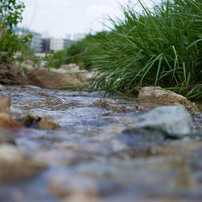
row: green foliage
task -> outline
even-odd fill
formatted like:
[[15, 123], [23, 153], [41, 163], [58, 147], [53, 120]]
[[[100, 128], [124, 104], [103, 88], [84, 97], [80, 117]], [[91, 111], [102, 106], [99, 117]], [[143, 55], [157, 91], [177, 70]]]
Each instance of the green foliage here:
[[92, 84], [97, 87], [105, 89], [108, 91], [127, 91], [132, 89], [136, 86], [143, 86], [150, 85], [157, 86], [159, 85], [166, 88], [171, 88], [189, 98], [198, 98], [202, 96], [201, 88], [202, 68], [202, 39], [201, 24], [202, 20], [201, 11], [201, 3], [197, 0], [176, 0], [172, 1], [168, 0], [163, 1], [160, 5], [156, 5], [152, 11], [150, 10], [139, 0], [142, 9], [142, 13], [138, 13], [134, 9], [127, 7], [122, 7], [125, 18], [124, 20], [119, 19], [115, 21], [110, 19], [114, 26], [107, 34], [100, 34], [96, 46], [92, 60], [93, 66], [98, 72]]
[[13, 61], [14, 59], [13, 55], [17, 52], [21, 51], [29, 42], [31, 38], [29, 35], [21, 37], [16, 36], [12, 29], [15, 26], [20, 22], [22, 21], [22, 13], [25, 7], [23, 2], [15, 0], [1, 0], [0, 3], [0, 62], [3, 63], [8, 63]]
[[79, 68], [90, 70], [92, 67], [92, 55], [94, 54], [94, 50], [97, 42], [99, 39], [98, 37], [99, 33], [95, 35], [88, 34], [84, 39], [83, 39], [74, 44], [71, 45], [67, 50], [67, 58], [65, 62], [68, 63], [75, 63], [81, 67]]
[[22, 1], [14, 0], [1, 0], [0, 3], [0, 21], [1, 27], [12, 29], [15, 26], [20, 22], [22, 21], [22, 13], [25, 7], [24, 3]]
[[27, 35], [28, 36], [19, 37], [14, 33], [10, 30], [8, 30], [4, 29], [1, 33], [0, 40], [0, 62], [2, 63], [6, 63], [14, 61], [15, 57], [14, 59], [13, 54], [20, 51], [26, 47], [28, 47], [29, 42], [31, 38], [31, 36]]
[[44, 65], [48, 68], [53, 68], [57, 69], [61, 67], [62, 64], [64, 64], [66, 56], [66, 54], [67, 50], [65, 49], [63, 50], [59, 50], [57, 51], [53, 54], [48, 55], [45, 57], [46, 65]]

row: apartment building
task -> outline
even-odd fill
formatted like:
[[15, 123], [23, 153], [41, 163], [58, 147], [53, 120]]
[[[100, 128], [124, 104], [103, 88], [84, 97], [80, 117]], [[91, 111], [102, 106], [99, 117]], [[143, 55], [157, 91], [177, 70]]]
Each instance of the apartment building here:
[[73, 37], [74, 42], [75, 41], [79, 41], [85, 38], [86, 36], [86, 34], [82, 33], [77, 33], [79, 34], [74, 34]]
[[61, 50], [67, 47], [69, 47], [74, 43], [77, 41], [82, 40], [84, 37], [85, 39], [86, 34], [74, 34], [73, 36], [73, 40], [71, 40], [71, 35], [66, 35], [66, 37], [64, 38], [60, 38], [50, 37], [48, 32], [46, 32], [42, 34], [23, 28], [18, 28], [18, 27], [14, 29], [15, 33], [20, 36], [31, 34], [33, 37], [30, 45], [33, 50], [34, 48], [35, 53], [44, 53], [55, 52], [59, 50]]
[[39, 33], [35, 32], [31, 32], [32, 36], [33, 36], [32, 39], [31, 44], [31, 48], [35, 51], [33, 52], [38, 53], [42, 52], [42, 35]]
[[32, 31], [28, 29], [16, 27], [15, 29], [14, 27], [14, 32], [19, 36], [24, 36], [30, 34], [28, 35], [32, 35], [32, 40], [30, 44], [30, 46], [34, 51], [34, 52], [38, 53], [42, 51], [42, 45], [41, 41], [42, 39], [42, 35], [40, 33]]

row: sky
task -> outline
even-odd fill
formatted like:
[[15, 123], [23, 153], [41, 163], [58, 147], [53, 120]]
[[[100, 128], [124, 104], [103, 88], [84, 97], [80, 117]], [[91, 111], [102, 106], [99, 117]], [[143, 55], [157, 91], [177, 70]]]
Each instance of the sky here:
[[[108, 15], [114, 19], [115, 19], [115, 16], [121, 18], [123, 14], [122, 13], [120, 8], [120, 4], [124, 5], [128, 2], [137, 3], [137, 0], [22, 0], [25, 4], [26, 7], [23, 13], [23, 22], [18, 26], [22, 27], [27, 28], [40, 33], [48, 32], [50, 36], [57, 37], [57, 38], [62, 37], [64, 38], [67, 34], [74, 35], [74, 34], [83, 33], [87, 34], [91, 32], [92, 33], [106, 29], [103, 25], [103, 23], [108, 24]], [[144, 0], [144, 3], [149, 6], [151, 5], [151, 0]]]

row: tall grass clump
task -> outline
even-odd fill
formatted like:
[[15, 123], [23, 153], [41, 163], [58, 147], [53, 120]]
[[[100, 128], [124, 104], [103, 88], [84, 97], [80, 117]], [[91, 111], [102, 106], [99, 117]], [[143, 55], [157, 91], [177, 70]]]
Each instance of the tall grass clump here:
[[164, 88], [171, 89], [184, 95], [189, 98], [201, 98], [202, 94], [202, 41], [201, 22], [202, 24], [202, 12], [200, 0], [164, 0], [159, 4], [154, 6], [153, 9], [149, 9], [139, 0], [139, 4], [142, 8], [142, 12], [137, 12], [135, 9], [128, 6], [122, 6], [122, 10], [124, 14], [124, 19], [110, 19], [114, 27], [107, 33], [99, 35], [99, 39], [96, 45], [96, 52], [93, 57], [93, 66], [98, 72], [92, 83], [97, 87], [109, 91], [119, 91], [126, 92], [132, 89], [136, 86], [160, 86]]

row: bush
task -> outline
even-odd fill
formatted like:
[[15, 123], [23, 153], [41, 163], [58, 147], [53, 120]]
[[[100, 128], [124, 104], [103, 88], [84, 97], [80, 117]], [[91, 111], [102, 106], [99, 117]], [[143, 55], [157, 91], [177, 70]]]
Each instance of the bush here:
[[111, 20], [114, 26], [108, 34], [100, 34], [95, 53], [93, 57], [93, 67], [99, 72], [92, 83], [98, 87], [106, 89], [108, 91], [126, 91], [130, 90], [136, 86], [143, 86], [150, 85], [157, 86], [159, 85], [168, 89], [172, 89], [190, 98], [198, 98], [202, 96], [202, 83], [201, 85], [202, 71], [201, 67], [202, 65], [202, 44], [201, 23], [202, 19], [201, 12], [201, 4], [199, 0], [176, 0], [172, 1], [168, 0], [164, 1], [159, 5], [156, 5], [152, 11], [139, 1], [142, 8], [142, 13], [138, 13], [134, 9], [127, 7], [122, 7], [125, 18], [124, 20], [119, 19], [115, 21]]
[[48, 68], [53, 68], [57, 69], [61, 67], [61, 65], [65, 63], [66, 54], [67, 50], [65, 49], [63, 50], [59, 50], [57, 51], [53, 54], [48, 55], [45, 57], [46, 65], [44, 65]]
[[85, 69], [90, 70], [92, 69], [92, 57], [94, 54], [95, 49], [97, 42], [99, 39], [98, 35], [101, 33], [97, 33], [96, 35], [92, 35], [90, 34], [86, 36], [83, 40], [79, 41], [76, 43], [71, 45], [67, 50], [67, 58], [65, 62], [66, 63], [75, 63], [80, 66], [81, 69]]

